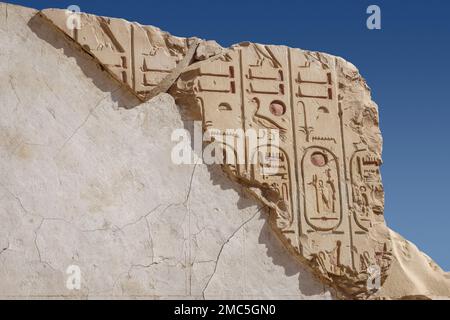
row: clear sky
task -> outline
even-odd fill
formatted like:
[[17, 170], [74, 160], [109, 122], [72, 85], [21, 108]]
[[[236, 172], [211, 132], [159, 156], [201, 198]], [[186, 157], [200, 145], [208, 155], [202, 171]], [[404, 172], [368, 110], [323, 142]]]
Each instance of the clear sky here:
[[[385, 215], [389, 226], [416, 244], [446, 270], [450, 272], [450, 172], [445, 163], [450, 157], [450, 85], [450, 0], [370, 0], [318, 0], [276, 1], [272, 0], [180, 1], [168, 0], [146, 1], [131, 0], [113, 1], [87, 0], [54, 1], [7, 0], [6, 2], [37, 8], [65, 8], [72, 4], [78, 5], [83, 12], [122, 18], [156, 26], [177, 36], [196, 36], [207, 39], [214, 39], [224, 46], [243, 41], [278, 44], [325, 52], [344, 57], [358, 67], [372, 89], [372, 94], [380, 109], [381, 128], [384, 138], [384, 163], [382, 171], [386, 197]], [[368, 30], [366, 26], [366, 8], [374, 3], [381, 8], [382, 30]]]

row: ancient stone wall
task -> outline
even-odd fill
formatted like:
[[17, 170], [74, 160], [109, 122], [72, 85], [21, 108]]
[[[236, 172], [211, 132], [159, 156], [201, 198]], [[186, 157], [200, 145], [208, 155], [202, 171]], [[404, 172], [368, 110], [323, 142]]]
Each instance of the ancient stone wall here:
[[[384, 218], [384, 192], [380, 174], [382, 141], [379, 127], [377, 106], [371, 99], [369, 88], [355, 66], [339, 57], [282, 46], [243, 43], [224, 49], [214, 41], [175, 37], [157, 28], [115, 19], [50, 9], [36, 14], [32, 20], [35, 25], [46, 25], [58, 35], [64, 35], [79, 53], [90, 55], [116, 82], [119, 89], [137, 97], [123, 102], [120, 106], [129, 110], [167, 91], [174, 97], [185, 120], [200, 120], [205, 134], [211, 138], [204, 148], [225, 155], [221, 167], [231, 181], [221, 180], [220, 185], [236, 184], [258, 201], [262, 211], [268, 211], [271, 228], [283, 245], [286, 254], [290, 254], [299, 265], [307, 268], [323, 283], [336, 289], [336, 298], [398, 298], [406, 296], [429, 297], [450, 295], [449, 277], [428, 258], [386, 226]], [[206, 276], [208, 288], [212, 277]], [[212, 275], [217, 272], [217, 260]], [[148, 266], [159, 263], [153, 261]]]

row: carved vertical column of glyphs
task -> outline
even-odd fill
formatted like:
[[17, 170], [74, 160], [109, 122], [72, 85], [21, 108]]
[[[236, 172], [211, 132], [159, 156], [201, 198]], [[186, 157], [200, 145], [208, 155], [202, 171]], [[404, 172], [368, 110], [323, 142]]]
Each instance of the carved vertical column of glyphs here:
[[96, 58], [111, 74], [114, 78], [127, 86], [142, 99], [168, 75], [185, 56], [188, 45], [188, 39], [176, 37], [151, 26], [145, 26], [135, 23], [131, 23], [124, 20], [95, 16], [82, 13], [75, 16], [79, 20], [77, 28], [68, 28], [67, 21], [67, 14], [65, 10], [50, 9], [41, 11], [42, 15], [77, 43], [87, 52]]
[[[379, 171], [380, 159], [376, 154], [361, 146], [361, 134], [348, 126], [352, 121], [352, 111], [346, 111], [345, 90], [341, 90], [341, 73], [334, 57], [324, 54], [307, 52], [282, 46], [270, 46], [246, 43], [234, 47], [218, 58], [194, 65], [178, 83], [180, 89], [186, 81], [192, 81], [192, 93], [201, 107], [205, 129], [215, 128], [226, 136], [227, 129], [241, 129], [247, 133], [252, 129], [267, 129], [267, 136], [257, 136], [270, 148], [253, 150], [245, 139], [245, 146], [248, 152], [244, 162], [226, 165], [233, 177], [244, 183], [251, 189], [255, 186], [262, 190], [256, 196], [265, 203], [269, 203], [275, 216], [276, 226], [286, 243], [303, 257], [312, 262], [324, 275], [332, 277], [339, 276], [355, 277], [358, 273], [366, 271], [368, 266], [375, 263], [383, 263], [382, 253], [386, 248], [379, 249], [368, 237], [376, 217], [383, 214], [383, 194]], [[271, 141], [274, 130], [280, 133], [279, 145], [275, 148]], [[278, 166], [272, 174], [260, 169], [274, 165]]]
[[[246, 123], [246, 129], [253, 129], [257, 132], [267, 132], [268, 137], [259, 135], [258, 150], [250, 150], [252, 159], [249, 169], [251, 179], [258, 182], [266, 191], [268, 200], [274, 202], [274, 212], [276, 216], [276, 225], [289, 243], [295, 250], [300, 250], [298, 239], [298, 216], [295, 214], [298, 210], [296, 175], [292, 125], [291, 89], [289, 83], [289, 63], [286, 47], [254, 44], [241, 45], [241, 68], [243, 83], [243, 106]], [[279, 133], [278, 141], [271, 141], [274, 129]], [[263, 169], [268, 167], [274, 167], [272, 172]]]
[[[277, 215], [277, 225], [294, 248], [299, 249], [298, 242], [297, 217], [293, 212], [297, 212], [295, 166], [293, 135], [291, 128], [291, 101], [288, 70], [287, 48], [256, 45], [234, 47], [217, 60], [201, 63], [197, 69], [196, 77], [193, 81], [193, 88], [197, 101], [201, 106], [205, 129], [215, 128], [226, 136], [229, 129], [241, 129], [247, 135], [253, 128], [257, 134], [258, 144], [261, 148], [254, 149], [250, 147], [248, 137], [244, 140], [245, 158], [241, 163], [227, 164], [229, 170], [236, 179], [260, 186], [269, 198], [273, 200], [272, 206]], [[273, 145], [273, 129], [281, 131], [280, 147]], [[276, 158], [277, 165], [276, 172], [269, 174], [263, 170]], [[237, 150], [237, 141], [230, 147]]]
[[[381, 163], [381, 139], [378, 124], [378, 116], [376, 108], [371, 101], [370, 97], [366, 97], [368, 91], [364, 82], [356, 69], [342, 59], [335, 57], [335, 63], [339, 79], [339, 90], [338, 94], [342, 135], [344, 142], [342, 146], [345, 154], [345, 175], [348, 194], [348, 206], [351, 217], [352, 227], [352, 237], [354, 245], [353, 251], [356, 273], [366, 272], [370, 266], [378, 266], [384, 278], [391, 262], [391, 245], [384, 219], [384, 191], [382, 186], [380, 169]], [[366, 142], [369, 138], [375, 142], [369, 146]], [[376, 232], [385, 233], [381, 236], [372, 235]], [[349, 86], [353, 91], [352, 95], [347, 93]], [[355, 91], [359, 99], [355, 100]]]
[[[230, 175], [241, 183], [271, 210], [274, 225], [284, 243], [326, 277], [352, 282], [361, 289], [360, 279], [367, 275], [367, 269], [374, 264], [385, 270], [390, 266], [390, 246], [387, 235], [375, 236], [377, 232], [386, 233], [383, 216], [384, 196], [380, 173], [381, 157], [381, 145], [376, 108], [372, 106], [368, 91], [356, 68], [341, 59], [325, 54], [308, 52], [288, 47], [243, 43], [222, 52], [204, 61], [194, 63], [182, 74], [171, 91], [177, 100], [189, 101], [189, 108], [200, 110], [204, 129], [225, 143], [231, 152], [224, 167]], [[66, 12], [62, 10], [44, 10], [42, 14], [101, 63], [116, 79], [127, 86], [143, 101], [169, 75], [175, 77], [172, 73], [183, 59], [188, 57], [189, 39], [174, 37], [156, 28], [120, 20], [79, 14], [82, 29], [69, 29], [66, 24]], [[251, 134], [256, 134], [257, 146], [252, 145]], [[371, 139], [370, 149], [366, 139]]]
[[344, 161], [337, 94], [336, 77], [334, 66], [325, 55], [307, 53], [297, 49], [290, 49], [291, 71], [291, 83], [293, 87], [292, 103], [295, 109], [294, 116], [295, 126], [297, 161], [297, 169], [300, 181], [299, 195], [301, 212], [300, 216], [303, 253], [305, 257], [314, 259], [325, 272], [337, 275], [344, 273], [344, 269], [354, 267], [354, 262], [352, 254], [351, 227], [345, 204], [346, 193], [344, 175]]

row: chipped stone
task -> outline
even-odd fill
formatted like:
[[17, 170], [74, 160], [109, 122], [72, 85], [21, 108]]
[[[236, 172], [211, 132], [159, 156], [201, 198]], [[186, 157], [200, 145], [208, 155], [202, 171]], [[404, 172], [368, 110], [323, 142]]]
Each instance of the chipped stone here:
[[[0, 296], [65, 295], [64, 274], [68, 265], [79, 264], [88, 276], [80, 296], [117, 296], [223, 298], [265, 297], [270, 298], [330, 298], [329, 287], [336, 289], [333, 297], [359, 299], [396, 299], [408, 297], [450, 297], [450, 276], [415, 246], [388, 228], [384, 219], [384, 192], [380, 173], [382, 144], [377, 105], [372, 101], [369, 88], [355, 66], [341, 58], [327, 54], [286, 47], [245, 42], [224, 50], [214, 41], [175, 37], [157, 28], [117, 19], [79, 14], [81, 29], [68, 29], [66, 10], [49, 9], [40, 11], [8, 5], [8, 24], [1, 25], [0, 41], [10, 63], [0, 65], [4, 116], [1, 120], [2, 180], [0, 186], [4, 232], [0, 233], [0, 258], [4, 267], [0, 273]], [[270, 152], [246, 149], [250, 156], [244, 163], [228, 163], [222, 166], [223, 172], [202, 165], [177, 166], [170, 162], [170, 131], [184, 126], [173, 100], [194, 118], [202, 120], [205, 129], [234, 130], [266, 129], [270, 133], [280, 132], [280, 146]], [[370, 284], [375, 266], [379, 269], [381, 287], [374, 290]], [[292, 268], [304, 276], [293, 279], [283, 268]], [[97, 70], [92, 57], [112, 76]], [[267, 225], [256, 220], [268, 212]], [[283, 248], [271, 238], [272, 233], [280, 238]], [[275, 166], [276, 174], [259, 168]], [[28, 280], [19, 284], [19, 273]], [[60, 37], [63, 33], [70, 39], [70, 44]], [[310, 293], [299, 292], [299, 286]]]

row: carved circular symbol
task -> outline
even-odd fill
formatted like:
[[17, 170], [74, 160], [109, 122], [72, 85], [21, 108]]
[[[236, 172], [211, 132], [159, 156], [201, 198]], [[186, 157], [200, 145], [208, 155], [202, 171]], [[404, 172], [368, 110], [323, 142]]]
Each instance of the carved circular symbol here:
[[281, 116], [285, 114], [286, 110], [286, 108], [282, 102], [278, 101], [274, 101], [270, 104], [269, 108], [270, 112], [274, 115], [277, 116]]
[[311, 155], [311, 160], [312, 164], [316, 166], [321, 167], [325, 166], [328, 162], [327, 156], [323, 153], [319, 152], [316, 152]]

